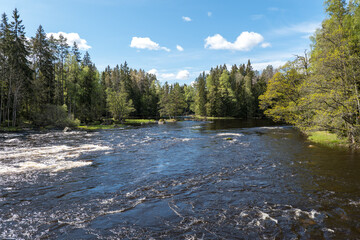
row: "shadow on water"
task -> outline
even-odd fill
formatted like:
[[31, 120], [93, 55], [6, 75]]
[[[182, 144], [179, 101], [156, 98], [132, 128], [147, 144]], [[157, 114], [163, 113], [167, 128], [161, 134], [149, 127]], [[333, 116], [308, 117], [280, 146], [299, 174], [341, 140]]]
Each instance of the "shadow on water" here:
[[39, 239], [43, 238], [66, 239], [263, 239], [359, 239], [360, 197], [359, 154], [343, 150], [330, 149], [317, 146], [310, 148], [303, 135], [294, 128], [262, 120], [216, 120], [205, 122], [188, 121], [151, 126], [89, 132], [61, 132], [5, 134], [0, 137], [0, 239]]

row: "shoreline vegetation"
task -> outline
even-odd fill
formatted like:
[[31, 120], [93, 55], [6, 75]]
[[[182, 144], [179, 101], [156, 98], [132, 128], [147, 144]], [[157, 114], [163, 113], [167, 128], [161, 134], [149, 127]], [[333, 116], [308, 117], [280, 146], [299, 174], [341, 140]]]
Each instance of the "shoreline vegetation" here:
[[[36, 127], [37, 129], [62, 128], [66, 127], [92, 130], [144, 124], [174, 122], [175, 116], [192, 115], [194, 120], [241, 119], [253, 119], [266, 118], [291, 125], [308, 135], [310, 141], [329, 146], [345, 146], [359, 148], [360, 142], [360, 1], [324, 0], [327, 17], [322, 24], [310, 38], [312, 42], [311, 52], [304, 52], [303, 56], [296, 55], [295, 59], [276, 69], [269, 65], [260, 72], [253, 69], [250, 60], [245, 64], [229, 66], [220, 65], [203, 72], [191, 84], [167, 83], [161, 84], [155, 75], [140, 69], [132, 69], [125, 63], [112, 68], [108, 66], [103, 71], [99, 71], [87, 51], [83, 56], [75, 42], [71, 49], [64, 37], [47, 37], [45, 30], [40, 25], [34, 37], [28, 39], [25, 35], [25, 29], [17, 9], [14, 9], [11, 22], [4, 12], [0, 24], [0, 131], [16, 131]], [[170, 120], [154, 120], [170, 118]]]
[[[17, 9], [14, 9], [11, 19], [4, 13], [0, 22], [0, 125], [10, 130], [15, 130], [26, 123], [39, 128], [47, 126], [53, 126], [58, 128], [94, 125], [100, 125], [104, 119], [113, 119], [110, 123], [127, 124], [144, 124], [145, 122], [132, 119], [153, 119], [168, 118], [172, 119], [176, 116], [193, 115], [210, 116], [206, 119], [216, 119], [220, 117], [239, 118], [260, 118], [265, 116], [259, 106], [259, 96], [265, 93], [267, 83], [275, 73], [275, 69], [270, 65], [260, 72], [253, 69], [251, 62], [229, 66], [221, 65], [212, 68], [208, 71], [204, 70], [191, 84], [181, 84], [170, 79], [171, 83], [160, 83], [156, 75], [143, 70], [130, 68], [126, 61], [122, 64], [100, 70], [96, 66], [92, 61], [89, 52], [81, 53], [75, 41], [74, 46], [69, 46], [65, 37], [61, 35], [57, 37], [47, 35], [45, 30], [40, 24], [34, 36], [30, 38], [25, 36], [25, 29]], [[93, 128], [110, 128], [104, 126], [92, 127]], [[104, 125], [111, 125], [107, 121]]]
[[[193, 115], [180, 118], [164, 119], [165, 118], [157, 119], [126, 119], [123, 121], [113, 121], [109, 124], [95, 122], [91, 124], [74, 126], [70, 128], [66, 127], [64, 129], [59, 127], [48, 126], [38, 127], [27, 124], [23, 126], [11, 127], [4, 127], [0, 128], [0, 133], [13, 132], [20, 132], [32, 130], [44, 131], [51, 130], [62, 130], [66, 131], [81, 130], [88, 131], [105, 130], [121, 128], [124, 128], [128, 126], [137, 126], [153, 124], [159, 124], [174, 123], [179, 121], [188, 120], [196, 121], [227, 120], [240, 120], [240, 118], [228, 117], [209, 117], [196, 115]], [[338, 147], [342, 148], [346, 148], [355, 147], [345, 138], [341, 138], [334, 133], [330, 133], [329, 131], [313, 131], [311, 132], [303, 132], [306, 136], [307, 140], [314, 144], [316, 144], [327, 147], [334, 148]], [[309, 145], [309, 147], [314, 147], [314, 145]]]
[[[341, 138], [335, 134], [327, 131], [316, 131], [312, 132], [308, 132], [306, 135], [307, 135], [307, 139], [313, 143], [332, 148], [337, 147], [343, 148], [347, 148], [352, 147], [352, 146], [346, 138]], [[312, 146], [314, 145], [309, 145]]]

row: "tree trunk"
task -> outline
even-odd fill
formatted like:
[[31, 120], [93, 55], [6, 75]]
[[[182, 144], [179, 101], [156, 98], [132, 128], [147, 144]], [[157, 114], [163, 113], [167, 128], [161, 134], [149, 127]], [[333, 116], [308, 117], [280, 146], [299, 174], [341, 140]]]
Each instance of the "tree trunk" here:
[[12, 77], [10, 73], [9, 82], [8, 98], [7, 101], [7, 124], [9, 128], [10, 126], [10, 108], [11, 96], [11, 92], [12, 84], [11, 77]]
[[14, 95], [13, 107], [12, 118], [12, 125], [14, 128], [16, 124], [17, 110], [17, 91]]
[[[0, 87], [1, 87], [0, 92], [0, 128], [2, 123], [3, 105], [3, 94], [4, 96], [3, 90], [4, 86], [3, 88], [3, 82]], [[5, 80], [4, 78], [0, 81], [4, 82]]]

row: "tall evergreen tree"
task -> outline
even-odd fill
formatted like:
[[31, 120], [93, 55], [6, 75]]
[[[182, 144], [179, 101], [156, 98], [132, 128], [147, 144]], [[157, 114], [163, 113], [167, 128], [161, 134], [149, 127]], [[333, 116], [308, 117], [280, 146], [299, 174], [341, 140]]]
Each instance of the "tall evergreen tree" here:
[[50, 46], [50, 43], [46, 36], [45, 32], [41, 24], [37, 30], [36, 35], [32, 40], [32, 50], [33, 60], [34, 78], [33, 76], [34, 84], [33, 83], [34, 91], [34, 98], [33, 100], [36, 106], [43, 104], [55, 104], [55, 77], [54, 64], [53, 64], [55, 57]]
[[10, 50], [9, 54], [10, 74], [9, 78], [11, 82], [11, 88], [9, 85], [8, 106], [8, 120], [9, 122], [10, 102], [12, 99], [12, 126], [16, 126], [18, 109], [21, 105], [21, 101], [24, 100], [23, 95], [26, 95], [26, 92], [29, 92], [30, 86], [31, 70], [29, 66], [30, 64], [28, 60], [29, 54], [26, 37], [25, 36], [25, 29], [23, 24], [22, 26], [22, 20], [20, 20], [20, 16], [16, 8], [13, 12], [13, 20], [10, 24], [10, 35], [11, 39]]
[[195, 104], [195, 111], [196, 115], [202, 116], [206, 116], [206, 101], [207, 103], [206, 94], [206, 75], [204, 71], [202, 74], [201, 73], [197, 79], [196, 78], [196, 83], [195, 87], [196, 91]]

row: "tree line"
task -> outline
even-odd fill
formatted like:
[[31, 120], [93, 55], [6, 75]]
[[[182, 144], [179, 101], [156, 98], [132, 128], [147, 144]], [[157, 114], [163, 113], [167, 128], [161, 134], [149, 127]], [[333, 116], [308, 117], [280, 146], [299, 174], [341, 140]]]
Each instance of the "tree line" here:
[[82, 56], [75, 41], [71, 47], [67, 43], [67, 39], [61, 35], [57, 38], [47, 36], [43, 27], [39, 26], [34, 37], [28, 39], [25, 35], [25, 28], [18, 12], [15, 8], [10, 21], [4, 12], [0, 26], [0, 126], [15, 126], [23, 123], [27, 123], [38, 126], [60, 126], [75, 125], [81, 122], [88, 123], [113, 118], [118, 121], [128, 117], [143, 118], [176, 117], [185, 114], [195, 114], [205, 116], [262, 117], [262, 112], [258, 106], [258, 97], [266, 90], [266, 83], [274, 73], [274, 69], [270, 66], [265, 69], [261, 75], [253, 70], [250, 62], [238, 66], [234, 65], [229, 71], [225, 65], [211, 69], [208, 74], [202, 73], [193, 84], [187, 85], [160, 83], [155, 76], [144, 71], [130, 68], [126, 62], [113, 68], [109, 66], [102, 72], [98, 71], [88, 52]]
[[304, 131], [325, 130], [347, 138], [353, 143], [360, 143], [360, 99], [359, 95], [360, 77], [360, 0], [352, 0], [347, 3], [345, 0], [326, 0], [325, 5], [327, 17], [312, 37], [312, 48], [310, 54], [306, 53], [302, 56], [297, 56], [294, 61], [289, 62], [280, 69], [269, 82], [266, 92], [260, 98], [260, 104], [266, 115], [276, 120], [285, 121]]

